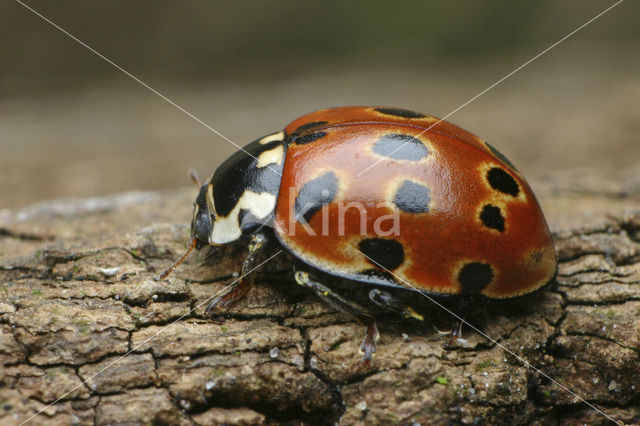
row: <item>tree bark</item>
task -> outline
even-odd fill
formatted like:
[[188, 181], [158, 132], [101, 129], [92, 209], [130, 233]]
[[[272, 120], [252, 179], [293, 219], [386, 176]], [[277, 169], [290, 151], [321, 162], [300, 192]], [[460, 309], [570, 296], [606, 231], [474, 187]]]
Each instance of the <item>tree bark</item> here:
[[[281, 423], [398, 424], [573, 424], [640, 423], [640, 185], [590, 180], [583, 175], [570, 175], [534, 185], [554, 233], [560, 264], [558, 283], [523, 303], [482, 306], [482, 316], [468, 319], [495, 342], [465, 326], [458, 345], [436, 332], [428, 321], [380, 321], [381, 339], [371, 368], [365, 368], [357, 351], [365, 329], [292, 283], [287, 254], [282, 254], [265, 264], [247, 296], [214, 321], [203, 315], [207, 300], [233, 280], [242, 260], [242, 250], [225, 250], [214, 262], [204, 263], [204, 251], [194, 254], [165, 281], [155, 279], [185, 248], [194, 190], [130, 193], [91, 199], [46, 202], [23, 209], [0, 210], [0, 424], [18, 424], [30, 418], [30, 424], [277, 424]], [[426, 307], [435, 323], [451, 323], [450, 314], [427, 302]]]

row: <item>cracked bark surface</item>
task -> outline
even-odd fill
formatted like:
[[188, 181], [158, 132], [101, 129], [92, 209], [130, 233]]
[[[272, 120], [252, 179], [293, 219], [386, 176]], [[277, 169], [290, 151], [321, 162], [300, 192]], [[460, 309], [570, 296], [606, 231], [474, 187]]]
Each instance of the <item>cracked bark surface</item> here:
[[[497, 345], [469, 329], [464, 329], [465, 347], [452, 346], [429, 325], [392, 318], [380, 322], [381, 340], [371, 369], [364, 368], [357, 352], [364, 327], [328, 307], [292, 282], [287, 255], [281, 255], [264, 266], [248, 296], [214, 321], [204, 316], [205, 301], [231, 281], [242, 260], [242, 249], [228, 249], [214, 262], [203, 265], [204, 252], [195, 253], [165, 281], [153, 280], [183, 250], [187, 240], [193, 189], [158, 193], [130, 193], [95, 199], [46, 202], [23, 209], [0, 210], [0, 425], [19, 424], [43, 409], [29, 424], [278, 424], [282, 423], [419, 424], [607, 424], [608, 419], [504, 350], [503, 346], [623, 424], [640, 423], [640, 184], [608, 182], [581, 175], [566, 175], [533, 185], [553, 230], [560, 263], [558, 284], [521, 303], [486, 306], [469, 320], [501, 344]], [[435, 323], [450, 324], [450, 315], [427, 302], [423, 306]]]

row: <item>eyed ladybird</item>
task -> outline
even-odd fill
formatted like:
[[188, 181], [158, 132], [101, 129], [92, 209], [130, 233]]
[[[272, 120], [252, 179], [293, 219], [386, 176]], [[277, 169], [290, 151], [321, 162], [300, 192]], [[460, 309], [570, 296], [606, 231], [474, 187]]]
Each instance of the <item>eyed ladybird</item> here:
[[557, 272], [556, 255], [550, 231], [531, 188], [510, 161], [485, 141], [453, 124], [422, 113], [389, 107], [343, 107], [320, 110], [300, 117], [280, 131], [255, 140], [224, 161], [200, 189], [194, 204], [190, 243], [186, 253], [160, 276], [164, 278], [195, 248], [249, 241], [249, 253], [242, 266], [242, 278], [207, 307], [208, 315], [245, 295], [253, 279], [252, 271], [268, 243], [278, 244], [298, 260], [294, 275], [297, 283], [310, 289], [331, 305], [352, 315], [367, 326], [361, 349], [366, 364], [372, 359], [379, 334], [370, 310], [338, 294], [331, 286], [333, 280], [370, 286], [368, 297], [380, 307], [419, 319], [423, 318], [387, 290], [455, 296], [481, 296], [488, 299], [504, 299], [527, 295], [553, 281]]

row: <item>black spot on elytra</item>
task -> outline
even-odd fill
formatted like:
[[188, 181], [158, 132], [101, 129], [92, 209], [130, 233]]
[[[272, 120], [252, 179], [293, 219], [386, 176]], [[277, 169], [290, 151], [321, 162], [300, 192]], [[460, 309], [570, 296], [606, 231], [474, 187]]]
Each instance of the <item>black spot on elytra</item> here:
[[386, 108], [380, 107], [382, 108], [375, 108], [374, 110], [381, 113], [388, 115], [396, 116], [404, 118], [422, 118], [426, 117], [426, 115], [416, 112], [408, 110], [395, 108]]
[[494, 274], [491, 266], [485, 263], [477, 262], [472, 262], [464, 265], [458, 275], [458, 280], [461, 286], [463, 294], [471, 295], [480, 293], [493, 280]]
[[421, 184], [408, 180], [404, 180], [402, 184], [396, 193], [393, 201], [396, 206], [402, 211], [410, 213], [423, 213], [429, 211], [428, 204], [430, 200], [430, 193], [429, 188]]
[[314, 132], [303, 134], [305, 135], [298, 136], [294, 138], [294, 142], [297, 144], [305, 144], [310, 143], [322, 138], [322, 137], [326, 136], [326, 132], [320, 131], [316, 131], [318, 132]]
[[304, 184], [300, 190], [296, 198], [294, 208], [295, 220], [300, 221], [302, 217], [307, 223], [311, 217], [325, 205], [329, 203], [335, 198], [338, 188], [338, 180], [334, 172], [327, 172], [327, 173]]
[[518, 170], [516, 168], [510, 160], [494, 147], [488, 143], [485, 142], [487, 146], [492, 152], [495, 156], [507, 165], [514, 170]]
[[493, 167], [488, 171], [487, 175], [487, 179], [492, 188], [501, 192], [507, 194], [514, 196], [514, 197], [518, 195], [520, 189], [518, 184], [515, 180], [511, 175], [501, 168]]
[[374, 144], [373, 149], [374, 153], [393, 159], [400, 160], [419, 161], [426, 157], [430, 153], [422, 142], [422, 141], [410, 135], [404, 134], [388, 134], [383, 136]]
[[242, 150], [237, 151], [220, 165], [211, 179], [215, 209], [218, 216], [226, 217], [233, 209], [244, 192], [248, 190], [258, 193], [267, 192], [277, 196], [280, 185], [283, 164], [270, 164], [266, 167], [256, 168], [257, 158], [261, 153], [269, 150], [282, 143], [282, 141], [275, 141], [265, 144], [259, 144], [261, 138], [245, 146]]
[[305, 131], [310, 129], [328, 124], [328, 122], [326, 121], [313, 121], [315, 122], [310, 122], [302, 125], [297, 128], [293, 133], [301, 133]]
[[373, 264], [388, 270], [393, 270], [402, 264], [404, 260], [404, 250], [402, 244], [392, 239], [372, 238], [360, 240], [358, 248], [367, 258]]
[[503, 216], [499, 207], [493, 205], [487, 204], [483, 208], [480, 214], [480, 218], [484, 225], [489, 228], [497, 230], [501, 232], [504, 231], [505, 219]]

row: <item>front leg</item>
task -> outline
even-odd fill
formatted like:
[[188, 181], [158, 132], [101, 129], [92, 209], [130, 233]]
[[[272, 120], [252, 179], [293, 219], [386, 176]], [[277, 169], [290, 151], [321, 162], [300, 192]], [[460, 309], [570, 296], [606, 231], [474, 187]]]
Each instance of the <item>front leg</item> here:
[[207, 307], [205, 311], [206, 315], [210, 316], [214, 315], [216, 311], [226, 309], [235, 301], [243, 297], [248, 291], [255, 278], [255, 274], [252, 270], [267, 246], [269, 241], [265, 233], [259, 232], [252, 235], [249, 244], [249, 252], [243, 263], [240, 278], [230, 284], [224, 293], [212, 301]]

